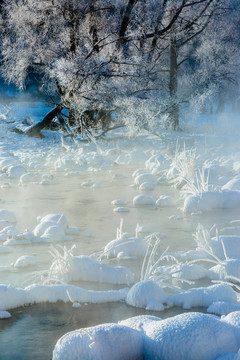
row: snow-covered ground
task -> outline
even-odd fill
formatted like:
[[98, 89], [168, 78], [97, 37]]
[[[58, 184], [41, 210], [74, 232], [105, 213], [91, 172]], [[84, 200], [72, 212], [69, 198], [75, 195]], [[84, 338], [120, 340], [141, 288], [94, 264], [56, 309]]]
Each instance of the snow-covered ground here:
[[130, 307], [153, 311], [164, 311], [177, 306], [180, 313], [202, 307], [213, 316], [194, 312], [163, 320], [155, 317], [144, 316], [126, 320], [119, 323], [105, 324], [79, 330], [66, 335], [58, 341], [54, 350], [54, 359], [78, 359], [80, 352], [83, 359], [218, 359], [237, 359], [240, 345], [239, 312], [240, 308], [239, 286], [240, 269], [240, 150], [237, 138], [239, 130], [233, 118], [234, 131], [230, 131], [225, 120], [230, 115], [226, 114], [211, 125], [212, 118], [206, 131], [206, 123], [197, 122], [197, 133], [185, 132], [156, 136], [143, 131], [135, 138], [129, 138], [124, 130], [119, 130], [96, 143], [74, 142], [58, 133], [44, 130], [45, 139], [30, 138], [10, 131], [29, 114], [33, 121], [40, 119], [48, 109], [40, 103], [23, 102], [13, 104], [10, 113], [3, 105], [0, 110], [0, 312], [1, 320], [11, 316], [8, 310], [35, 303], [64, 301], [70, 302], [77, 312], [82, 303], [108, 303], [123, 301]]

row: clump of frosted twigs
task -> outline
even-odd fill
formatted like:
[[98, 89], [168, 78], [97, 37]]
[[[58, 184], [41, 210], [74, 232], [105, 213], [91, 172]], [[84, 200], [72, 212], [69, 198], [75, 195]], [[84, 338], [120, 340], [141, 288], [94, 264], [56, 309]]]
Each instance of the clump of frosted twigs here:
[[[207, 258], [203, 258], [190, 261], [189, 264], [192, 264], [198, 262], [204, 262], [213, 263], [216, 265], [222, 266], [224, 270], [227, 264], [231, 264], [231, 260], [235, 259], [229, 259], [226, 250], [225, 245], [222, 239], [220, 239], [218, 230], [216, 228], [216, 242], [220, 244], [222, 248], [224, 257], [222, 261], [214, 252], [214, 250], [211, 245], [211, 238], [210, 233], [213, 228], [215, 228], [215, 224], [209, 231], [199, 224], [197, 230], [195, 234], [193, 234], [195, 240], [198, 246], [198, 249], [206, 253]], [[217, 283], [222, 283], [230, 285], [236, 287], [240, 292], [240, 287], [235, 283], [240, 283], [240, 277], [230, 274], [225, 271], [221, 271], [220, 280], [212, 280], [212, 282]]]
[[68, 249], [64, 246], [58, 245], [55, 246], [51, 246], [49, 252], [53, 259], [53, 261], [50, 268], [47, 272], [46, 275], [47, 275], [45, 281], [44, 279], [44, 284], [46, 284], [50, 282], [62, 282], [65, 276], [69, 271], [71, 266], [71, 262], [74, 255], [73, 256], [73, 251], [77, 245], [73, 245], [70, 249]]
[[[215, 254], [210, 242], [211, 242], [211, 238], [210, 233], [215, 227], [215, 224], [208, 232], [208, 230], [204, 228], [202, 224], [198, 224], [196, 232], [192, 235], [194, 239], [197, 244], [199, 250], [201, 250], [211, 257], [206, 259], [201, 259], [201, 261], [211, 261], [217, 264], [221, 262], [221, 261]], [[216, 229], [216, 235], [218, 240], [218, 232]], [[221, 241], [222, 245], [223, 247], [223, 243]]]
[[179, 150], [179, 145], [177, 145], [175, 153], [175, 157], [171, 165], [171, 168], [170, 175], [172, 170], [173, 174], [173, 177], [172, 182], [174, 183], [175, 187], [180, 188], [186, 184], [186, 183], [190, 183], [194, 182], [194, 176], [196, 168], [196, 159], [197, 161], [196, 151], [193, 149], [187, 150], [184, 143], [184, 147], [182, 151]]
[[204, 167], [200, 168], [197, 165], [197, 160], [199, 156], [196, 155], [196, 149], [191, 149], [187, 150], [184, 143], [184, 147], [182, 151], [179, 150], [179, 146], [177, 146], [174, 159], [171, 165], [171, 168], [169, 173], [172, 182], [176, 188], [181, 188], [183, 196], [195, 195], [199, 195], [201, 196], [203, 192], [207, 192], [209, 189], [209, 170], [206, 174]]
[[163, 288], [168, 288], [172, 289], [176, 291], [181, 291], [181, 288], [170, 283], [175, 279], [183, 283], [193, 284], [193, 282], [186, 279], [179, 277], [175, 276], [180, 273], [181, 270], [170, 269], [166, 272], [161, 271], [161, 267], [160, 263], [165, 260], [168, 261], [174, 261], [178, 264], [181, 265], [177, 259], [172, 255], [167, 254], [168, 246], [165, 251], [159, 256], [158, 251], [160, 243], [160, 239], [156, 233], [150, 235], [146, 238], [148, 243], [148, 247], [144, 258], [141, 270], [141, 281], [148, 280], [152, 280]]
[[185, 178], [186, 183], [183, 188], [185, 196], [186, 195], [199, 195], [201, 196], [203, 192], [207, 192], [209, 189], [209, 170], [206, 175], [203, 167], [202, 169], [197, 169], [194, 174], [191, 178]]

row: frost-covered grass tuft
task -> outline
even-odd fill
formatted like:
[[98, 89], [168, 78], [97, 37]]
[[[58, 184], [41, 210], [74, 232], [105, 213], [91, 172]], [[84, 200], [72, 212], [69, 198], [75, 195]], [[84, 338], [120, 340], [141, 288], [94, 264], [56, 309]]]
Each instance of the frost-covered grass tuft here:
[[184, 143], [184, 147], [182, 151], [180, 151], [179, 146], [180, 145], [177, 145], [174, 159], [170, 167], [170, 169], [168, 173], [168, 177], [174, 185], [176, 188], [180, 188], [186, 184], [193, 183], [194, 181], [195, 172], [197, 168], [197, 157], [195, 149], [193, 149], [187, 150], [185, 145]]
[[66, 246], [57, 245], [55, 246], [51, 246], [49, 252], [53, 259], [53, 261], [50, 268], [47, 273], [47, 278], [45, 279], [44, 284], [51, 282], [62, 282], [68, 272], [69, 272], [71, 268], [71, 264], [73, 257], [74, 257], [73, 252], [77, 245], [73, 245], [69, 250]]
[[[141, 276], [140, 280], [143, 281], [147, 280], [151, 280], [158, 284], [162, 288], [169, 288], [176, 291], [181, 291], [181, 288], [175, 284], [173, 286], [173, 281], [177, 279], [181, 283], [187, 283], [190, 285], [194, 283], [186, 279], [181, 276], [181, 266], [184, 266], [184, 264], [180, 264], [178, 260], [172, 255], [168, 255], [168, 248], [163, 252], [159, 255], [158, 250], [159, 252], [160, 239], [157, 233], [153, 233], [147, 237], [148, 246], [143, 262], [141, 270]], [[177, 263], [178, 268], [170, 267], [165, 272], [163, 269], [164, 267], [160, 265], [163, 260], [168, 261], [173, 261]]]

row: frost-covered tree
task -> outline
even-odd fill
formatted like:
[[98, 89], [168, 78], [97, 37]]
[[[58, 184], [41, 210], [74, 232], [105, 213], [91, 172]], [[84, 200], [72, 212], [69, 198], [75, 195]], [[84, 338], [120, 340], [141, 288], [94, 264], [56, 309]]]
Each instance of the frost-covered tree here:
[[[150, 117], [150, 122], [155, 123], [163, 116], [163, 109], [176, 107], [177, 99], [177, 84], [179, 60], [179, 48], [185, 46], [208, 25], [211, 15], [221, 3], [217, 0], [117, 0], [45, 0], [36, 2], [35, 0], [5, 0], [5, 10], [7, 14], [7, 23], [3, 46], [3, 72], [6, 79], [23, 88], [29, 73], [38, 75], [42, 90], [50, 95], [57, 106], [51, 116], [59, 115], [63, 108], [67, 108], [71, 122], [82, 123], [84, 114], [115, 109], [124, 117], [129, 121], [129, 107], [135, 109], [137, 114], [143, 114], [141, 110], [144, 103], [146, 117]], [[173, 111], [168, 111], [168, 117], [174, 128], [178, 128], [178, 119]], [[138, 115], [139, 123], [145, 126], [149, 121]]]
[[239, 42], [240, 37], [239, 28], [239, 3], [231, 1], [224, 1], [211, 16], [209, 26], [205, 28], [198, 36], [194, 38], [192, 43], [184, 45], [179, 54], [179, 83], [180, 87], [179, 96], [180, 99], [187, 99], [191, 103], [199, 110], [203, 110], [207, 104], [212, 111], [214, 101], [216, 109], [217, 103], [222, 105], [229, 95], [233, 99], [239, 97], [239, 78], [238, 71], [240, 63]]

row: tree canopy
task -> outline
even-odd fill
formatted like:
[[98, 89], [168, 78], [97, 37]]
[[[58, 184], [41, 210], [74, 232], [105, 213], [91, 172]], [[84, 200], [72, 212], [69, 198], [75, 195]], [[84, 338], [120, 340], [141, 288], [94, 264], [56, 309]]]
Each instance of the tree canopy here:
[[238, 20], [236, 16], [237, 7], [231, 1], [207, 0], [126, 0], [44, 0], [36, 2], [35, 0], [6, 0], [4, 5], [5, 25], [2, 49], [3, 59], [2, 72], [7, 80], [23, 88], [29, 75], [37, 76], [42, 90], [63, 107], [67, 108], [76, 123], [84, 111], [94, 109], [111, 110], [116, 109], [129, 122], [144, 123], [150, 119], [155, 124], [163, 120], [177, 129], [179, 125], [179, 105], [183, 102], [191, 102], [195, 96], [201, 96], [212, 91], [223, 93], [226, 85], [236, 80], [235, 69], [238, 64], [239, 53], [238, 48], [239, 41]]

